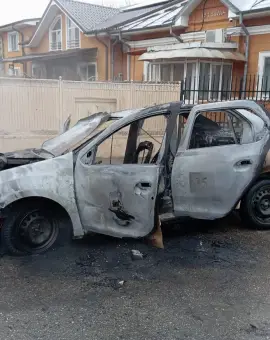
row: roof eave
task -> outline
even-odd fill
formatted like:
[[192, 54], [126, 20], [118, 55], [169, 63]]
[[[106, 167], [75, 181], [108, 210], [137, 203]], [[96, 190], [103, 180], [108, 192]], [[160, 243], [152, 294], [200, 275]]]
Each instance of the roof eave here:
[[247, 14], [258, 13], [262, 12], [262, 13], [266, 11], [269, 11], [270, 10], [270, 6], [268, 7], [262, 8], [250, 10], [240, 12], [243, 14]]
[[5, 31], [11, 29], [15, 27], [18, 27], [19, 29], [20, 25], [32, 26], [31, 25], [27, 25], [27, 23], [31, 22], [35, 23], [33, 22], [38, 22], [42, 19], [38, 18], [33, 18], [31, 19], [26, 19], [14, 22], [1, 26], [0, 27], [0, 31]]

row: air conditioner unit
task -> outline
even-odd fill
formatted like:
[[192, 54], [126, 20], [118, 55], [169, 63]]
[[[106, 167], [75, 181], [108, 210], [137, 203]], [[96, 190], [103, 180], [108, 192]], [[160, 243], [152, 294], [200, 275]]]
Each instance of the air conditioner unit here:
[[214, 43], [221, 43], [225, 42], [225, 30], [223, 29], [215, 29], [217, 30], [212, 30], [206, 31], [205, 40], [205, 42]]

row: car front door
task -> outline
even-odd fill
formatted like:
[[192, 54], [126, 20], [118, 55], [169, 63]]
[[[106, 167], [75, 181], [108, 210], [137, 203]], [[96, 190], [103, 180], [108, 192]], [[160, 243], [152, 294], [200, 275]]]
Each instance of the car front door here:
[[266, 151], [266, 147], [269, 140], [269, 130], [261, 117], [256, 116], [256, 123], [249, 119], [250, 112], [245, 115], [244, 110], [237, 110], [232, 107], [228, 108], [219, 104], [204, 104], [193, 108], [188, 118], [180, 144], [174, 162], [172, 172], [172, 192], [175, 216], [187, 216], [204, 219], [215, 219], [223, 217], [231, 211], [237, 203], [246, 189], [252, 182], [262, 167]]
[[138, 119], [119, 128], [118, 122], [100, 135], [94, 144], [81, 150], [78, 156], [75, 169], [75, 187], [77, 202], [81, 220], [86, 232], [92, 231], [118, 237], [142, 237], [150, 233], [154, 226], [155, 206], [163, 165], [158, 161], [162, 158], [159, 153], [165, 141], [167, 118], [163, 115]]

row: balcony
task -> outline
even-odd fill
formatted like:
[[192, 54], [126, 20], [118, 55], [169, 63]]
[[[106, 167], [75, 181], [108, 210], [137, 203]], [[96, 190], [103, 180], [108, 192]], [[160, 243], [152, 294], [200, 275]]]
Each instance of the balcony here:
[[62, 50], [62, 43], [60, 42], [53, 42], [51, 43], [50, 44], [50, 51], [55, 51]]
[[74, 40], [68, 40], [67, 43], [67, 49], [73, 49], [80, 48], [80, 40], [78, 39]]

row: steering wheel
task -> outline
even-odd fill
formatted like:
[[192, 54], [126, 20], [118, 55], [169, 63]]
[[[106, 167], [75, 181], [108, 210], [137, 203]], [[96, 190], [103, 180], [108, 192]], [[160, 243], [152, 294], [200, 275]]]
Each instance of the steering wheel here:
[[141, 142], [138, 146], [133, 159], [133, 164], [137, 164], [139, 159], [139, 154], [143, 151], [148, 151], [146, 156], [143, 162], [143, 164], [149, 164], [151, 159], [154, 147], [153, 143], [148, 141], [143, 141], [145, 142]]

